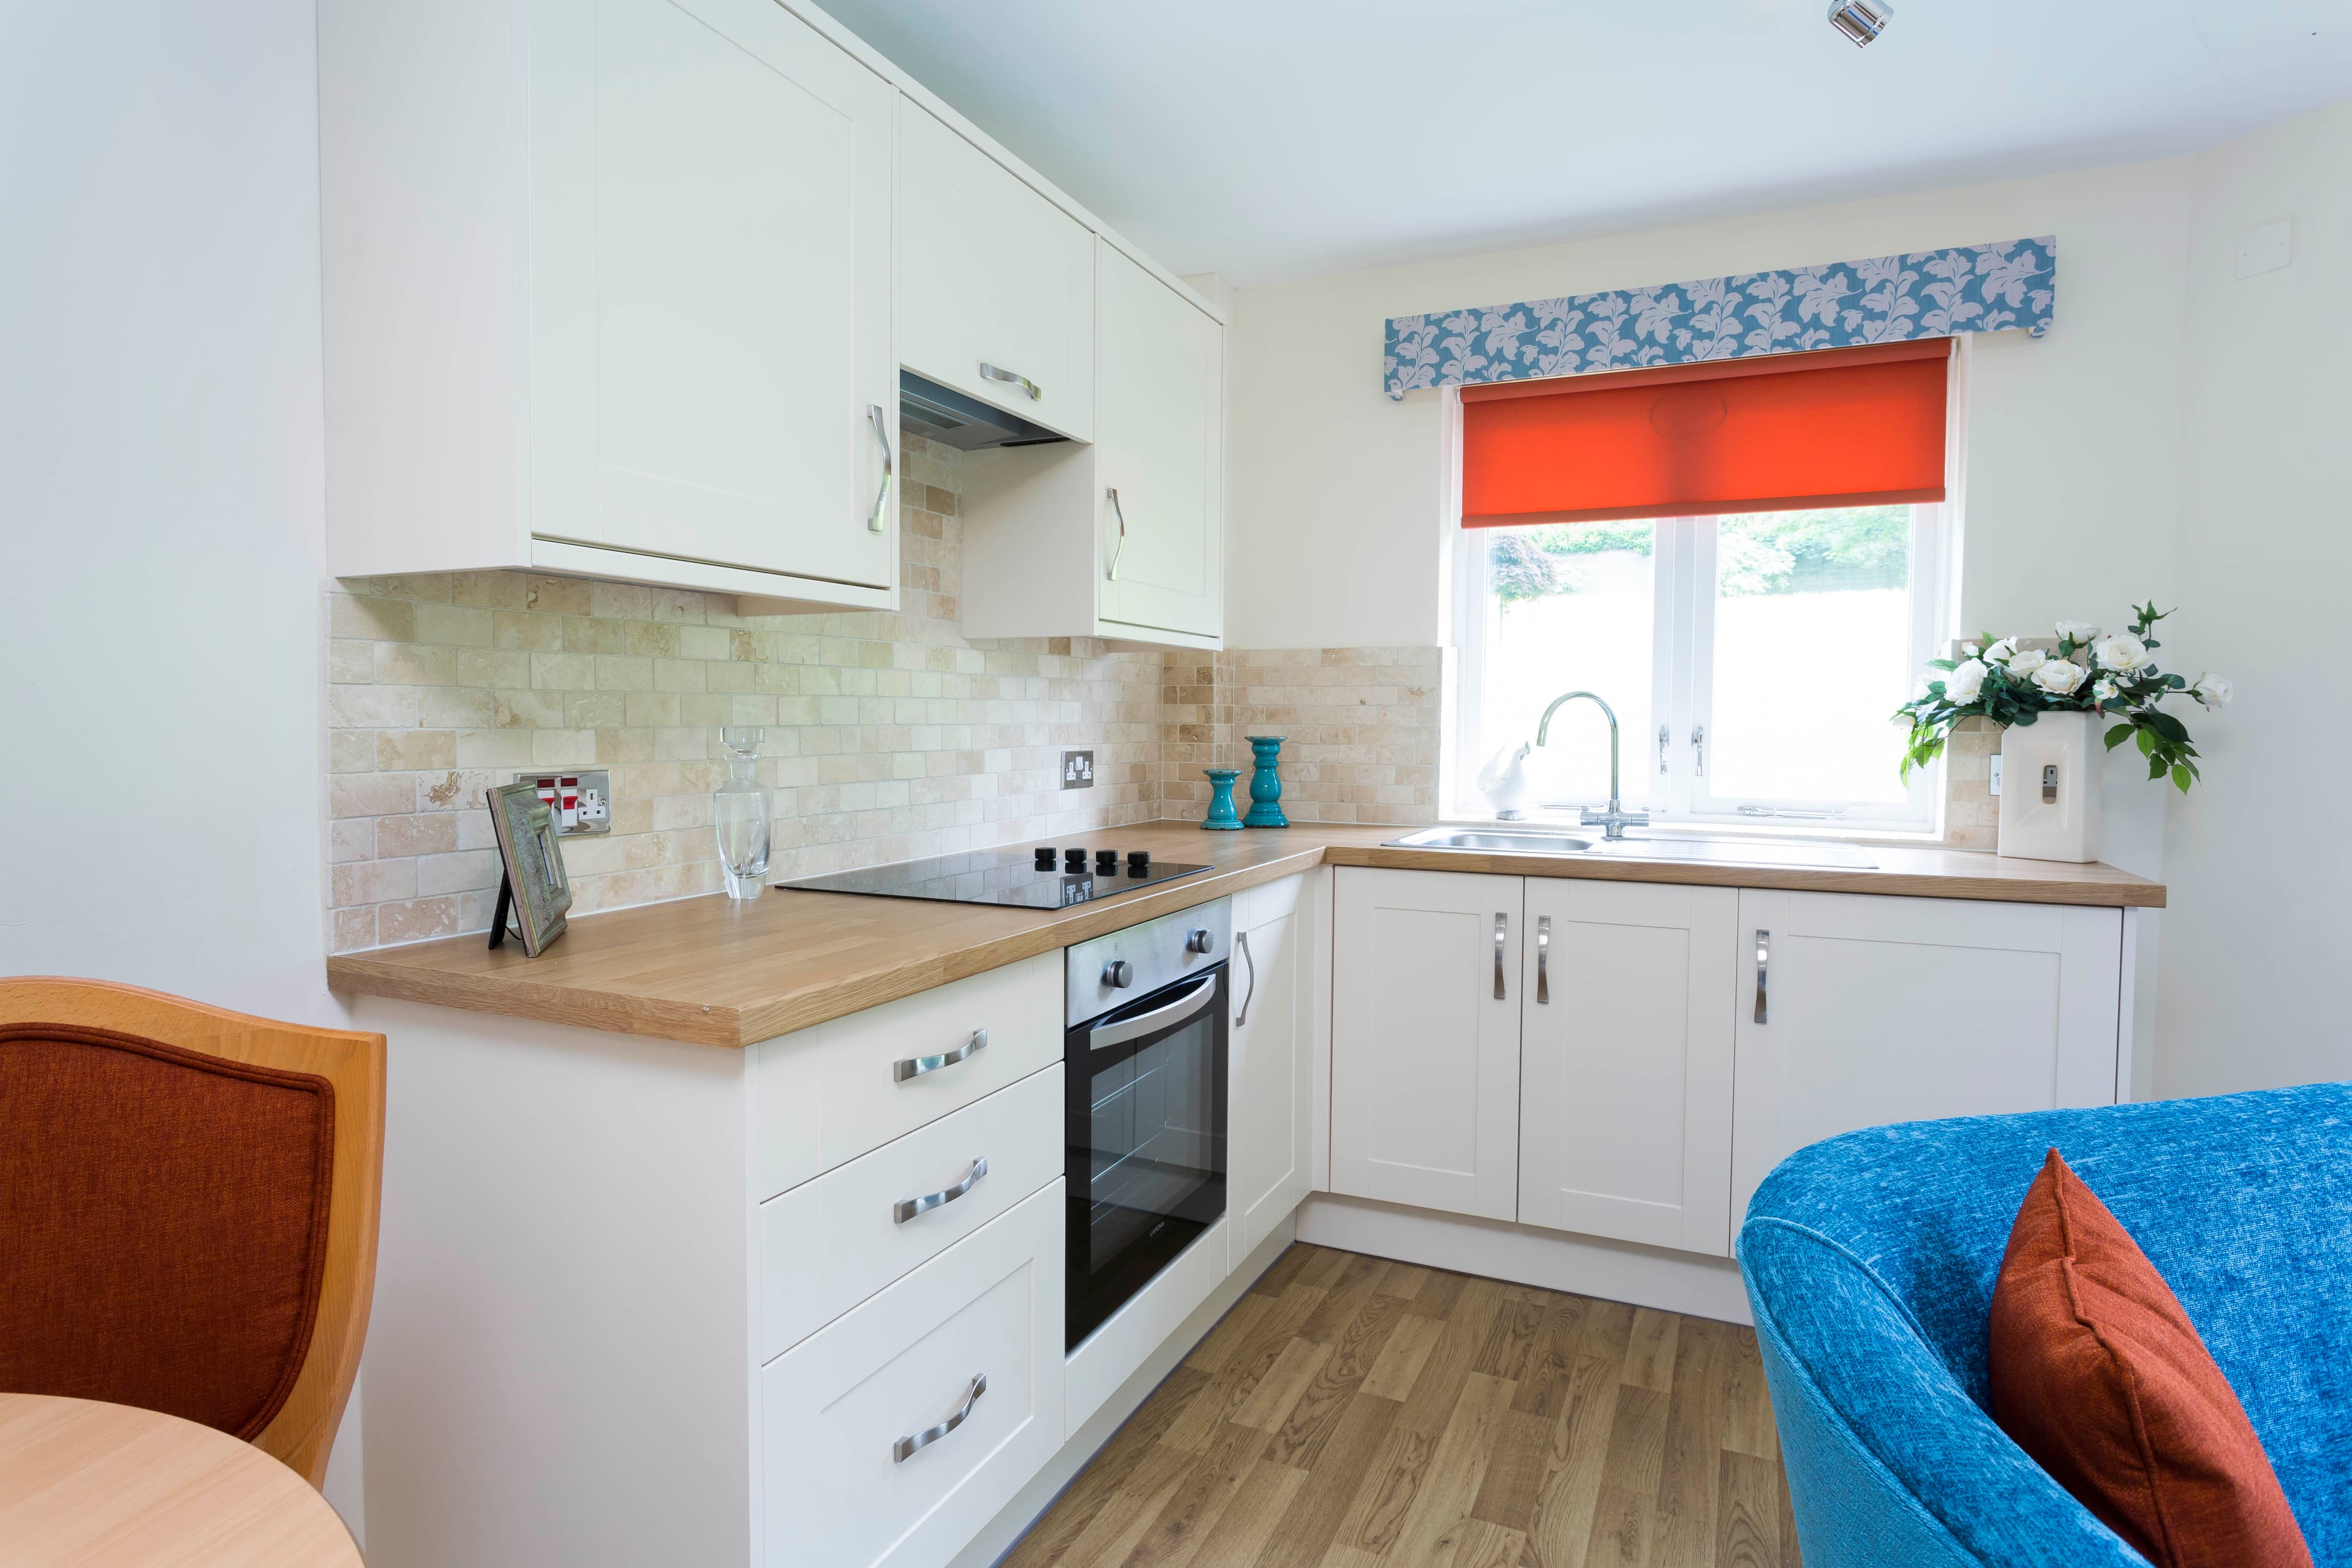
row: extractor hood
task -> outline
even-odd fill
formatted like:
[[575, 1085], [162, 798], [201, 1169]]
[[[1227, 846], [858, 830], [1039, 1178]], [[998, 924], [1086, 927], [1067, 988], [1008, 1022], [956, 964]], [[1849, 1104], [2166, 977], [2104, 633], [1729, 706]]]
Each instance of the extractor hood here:
[[908, 433], [964, 450], [1064, 442], [1068, 438], [909, 372], [900, 372], [900, 412], [902, 427]]

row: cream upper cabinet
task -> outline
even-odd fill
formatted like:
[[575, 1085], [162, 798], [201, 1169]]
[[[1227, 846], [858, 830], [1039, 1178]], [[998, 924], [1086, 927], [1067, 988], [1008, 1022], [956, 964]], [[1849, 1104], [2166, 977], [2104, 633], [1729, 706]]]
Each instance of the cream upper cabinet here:
[[1732, 1002], [1738, 892], [1726, 889], [1530, 878], [1526, 883], [1526, 931], [1520, 965], [1522, 1038], [1518, 1220], [1528, 1224], [1696, 1252], [1727, 1255], [1733, 1084]]
[[1091, 439], [1095, 422], [1095, 237], [1089, 230], [914, 101], [901, 102], [898, 184], [900, 361], [909, 370], [1079, 441]]
[[330, 566], [337, 575], [520, 566], [871, 607], [894, 605], [896, 374], [891, 302], [895, 87], [771, 0], [515, 0], [505, 5], [374, 5], [322, 0], [320, 43]]
[[1222, 629], [1223, 464], [1223, 330], [1215, 321], [1107, 242], [1097, 250], [1097, 446], [1103, 579], [1099, 619], [1118, 626], [1216, 637]]
[[1340, 867], [1336, 875], [1330, 1129], [1330, 1186], [1337, 1193], [1504, 1220], [1517, 1217], [1523, 883], [1518, 877]]
[[1806, 1143], [1869, 1126], [1914, 1120], [2109, 1104], [2116, 1099], [2122, 916], [2118, 910], [1745, 889], [1739, 895], [1736, 1004], [1737, 1100], [1731, 1214], [1736, 1224], [1758, 1184], [1780, 1161]]
[[1311, 878], [1297, 876], [1237, 893], [1231, 901], [1234, 946], [1228, 963], [1232, 1005], [1228, 1081], [1229, 1230], [1232, 1265], [1238, 1266], [1293, 1211], [1305, 1194], [1308, 1133], [1308, 1043], [1313, 1028], [1310, 986], [1315, 912]]

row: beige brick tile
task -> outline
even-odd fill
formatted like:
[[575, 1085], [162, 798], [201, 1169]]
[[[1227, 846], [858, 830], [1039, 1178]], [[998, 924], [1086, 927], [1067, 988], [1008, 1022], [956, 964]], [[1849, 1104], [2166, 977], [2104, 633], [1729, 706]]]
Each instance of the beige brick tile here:
[[373, 771], [375, 764], [375, 750], [373, 731], [332, 731], [329, 732], [330, 773], [336, 774]]
[[600, 619], [623, 620], [646, 620], [650, 618], [653, 589], [641, 585], [593, 582], [590, 584], [591, 601], [590, 614]]
[[654, 667], [654, 683], [656, 690], [667, 692], [701, 692], [704, 689], [705, 666], [699, 661], [676, 658], [656, 658]]
[[456, 766], [464, 769], [500, 769], [533, 766], [532, 738], [539, 731], [481, 729], [457, 731]]
[[406, 601], [337, 595], [331, 596], [330, 625], [331, 636], [338, 638], [409, 640], [414, 637], [414, 606]]
[[375, 733], [377, 769], [385, 772], [445, 769], [457, 765], [456, 731], [445, 730], [414, 730], [410, 731], [380, 731]]
[[380, 859], [331, 867], [331, 903], [337, 908], [380, 903], [415, 896], [415, 861], [408, 859]]
[[566, 729], [519, 731], [529, 736], [530, 741], [530, 766], [568, 768], [587, 765], [593, 762], [595, 753], [595, 731]]
[[415, 639], [424, 643], [488, 647], [492, 639], [493, 612], [484, 608], [420, 602], [415, 605]]
[[615, 729], [625, 724], [625, 693], [573, 691], [563, 694], [562, 726], [574, 729]]
[[458, 847], [458, 814], [445, 812], [375, 818], [373, 854], [380, 859], [449, 853]]
[[653, 689], [653, 661], [650, 658], [602, 655], [595, 657], [595, 685], [598, 689], [627, 691], [649, 691]]
[[374, 679], [374, 645], [363, 640], [349, 638], [332, 638], [329, 645], [329, 678], [331, 682], [343, 684], [368, 684]]
[[587, 616], [593, 613], [592, 585], [587, 580], [533, 574], [528, 577], [524, 607], [535, 612], [563, 616]]
[[503, 729], [554, 729], [565, 727], [566, 705], [564, 693], [536, 690], [502, 690], [496, 693], [495, 726]]
[[476, 889], [495, 888], [500, 877], [500, 858], [496, 849], [450, 853], [423, 857], [415, 861], [416, 891], [420, 895], [444, 894]]
[[375, 857], [373, 824], [383, 819], [354, 817], [332, 820], [330, 824], [328, 859], [331, 865], [370, 859]]
[[457, 899], [443, 896], [386, 903], [376, 907], [379, 940], [386, 947], [457, 934], [462, 930]]
[[530, 655], [530, 677], [528, 684], [536, 689], [564, 692], [593, 689], [595, 686], [595, 657], [568, 651], [562, 653], [536, 653]]
[[456, 605], [500, 610], [519, 609], [525, 606], [528, 595], [527, 578], [520, 573], [488, 571], [457, 574], [453, 579], [452, 602]]
[[330, 938], [332, 952], [342, 953], [364, 950], [378, 945], [376, 938], [377, 927], [374, 906], [333, 910], [330, 931]]
[[462, 648], [456, 650], [456, 679], [458, 686], [470, 688], [522, 687], [531, 684], [531, 664], [529, 653], [500, 649]]
[[404, 814], [414, 808], [415, 788], [411, 775], [404, 773], [356, 773], [333, 776], [330, 782], [330, 818], [341, 818]]
[[493, 613], [492, 643], [498, 649], [545, 653], [559, 651], [563, 647], [563, 620], [559, 616], [516, 610], [500, 610]]
[[335, 728], [412, 727], [417, 722], [417, 697], [415, 689], [407, 687], [329, 686], [329, 723]]
[[419, 689], [418, 695], [418, 724], [427, 727], [451, 729], [481, 728], [494, 724], [496, 710], [494, 694], [488, 690], [470, 687]]

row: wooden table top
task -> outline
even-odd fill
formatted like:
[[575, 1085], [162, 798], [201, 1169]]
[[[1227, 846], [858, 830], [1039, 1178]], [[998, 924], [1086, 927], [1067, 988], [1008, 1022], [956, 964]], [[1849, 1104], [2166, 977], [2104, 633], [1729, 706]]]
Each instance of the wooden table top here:
[[1061, 842], [1147, 849], [1159, 861], [1209, 862], [1212, 870], [1141, 893], [1049, 911], [773, 889], [754, 901], [709, 895], [580, 918], [543, 957], [528, 959], [515, 942], [492, 952], [479, 934], [340, 956], [326, 963], [331, 990], [408, 999], [674, 1040], [741, 1047], [1328, 863], [1532, 876], [2115, 907], [2163, 905], [2163, 886], [2112, 867], [2009, 859], [1977, 852], [1868, 846], [1878, 868], [1840, 869], [1526, 856], [1382, 847], [1406, 827], [1301, 825], [1281, 831], [1202, 832], [1193, 823], [1160, 823], [1093, 831]]
[[0, 1394], [0, 1562], [19, 1568], [357, 1568], [363, 1561], [336, 1511], [301, 1477], [268, 1455], [226, 1434], [171, 1415], [106, 1403], [35, 1394]]

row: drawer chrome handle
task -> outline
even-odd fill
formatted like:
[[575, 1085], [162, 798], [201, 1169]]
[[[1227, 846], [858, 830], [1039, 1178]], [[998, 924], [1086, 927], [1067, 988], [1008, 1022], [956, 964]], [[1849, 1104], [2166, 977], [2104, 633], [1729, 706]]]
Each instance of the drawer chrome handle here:
[[982, 362], [979, 366], [980, 374], [984, 379], [1020, 386], [1034, 402], [1042, 400], [1042, 388], [1024, 375]]
[[1549, 1005], [1548, 962], [1551, 923], [1551, 917], [1539, 917], [1538, 927], [1538, 955], [1537, 982], [1535, 1001], [1539, 1005]]
[[974, 1376], [961, 1406], [943, 1422], [913, 1435], [897, 1439], [893, 1446], [894, 1462], [902, 1463], [925, 1447], [953, 1432], [969, 1418], [979, 1398], [986, 1392], [988, 1382], [985, 1373]]
[[1118, 527], [1117, 542], [1107, 573], [1107, 580], [1116, 582], [1118, 578], [1119, 563], [1122, 557], [1128, 531], [1118, 489], [1114, 488], [1108, 488], [1107, 494], [1113, 510]]
[[1254, 998], [1255, 976], [1254, 956], [1250, 950], [1247, 931], [1237, 934], [1236, 943], [1247, 967], [1247, 987], [1235, 1021], [1236, 1026], [1245, 1026], [1249, 1005]]
[[884, 512], [893, 477], [893, 452], [886, 424], [885, 411], [880, 405], [869, 405], [867, 410], [872, 426], [881, 447], [882, 460], [882, 479], [867, 525], [870, 531], [880, 532], [884, 531]]
[[979, 1181], [988, 1173], [988, 1163], [986, 1157], [979, 1157], [972, 1162], [970, 1169], [963, 1178], [939, 1192], [898, 1202], [892, 1206], [895, 1223], [903, 1224], [934, 1209], [953, 1202], [971, 1192]]
[[1504, 961], [1507, 942], [1507, 915], [1498, 911], [1495, 917], [1494, 945], [1493, 997], [1497, 1000], [1507, 1000]]
[[1768, 1024], [1768, 970], [1769, 952], [1769, 931], [1760, 928], [1756, 931], [1756, 989], [1753, 1017], [1755, 1024], [1763, 1025]]
[[963, 1061], [988, 1045], [987, 1029], [975, 1029], [965, 1045], [940, 1054], [901, 1059], [894, 1064], [894, 1080], [903, 1082]]

